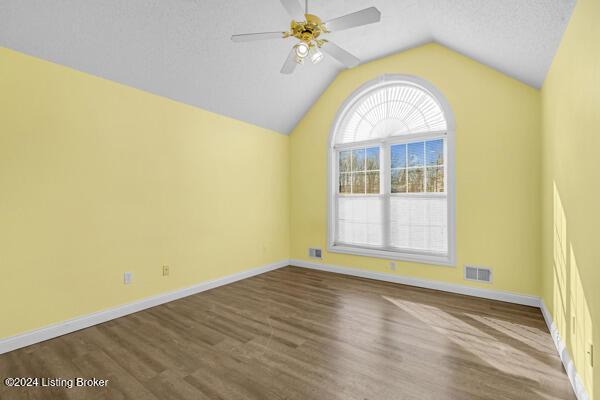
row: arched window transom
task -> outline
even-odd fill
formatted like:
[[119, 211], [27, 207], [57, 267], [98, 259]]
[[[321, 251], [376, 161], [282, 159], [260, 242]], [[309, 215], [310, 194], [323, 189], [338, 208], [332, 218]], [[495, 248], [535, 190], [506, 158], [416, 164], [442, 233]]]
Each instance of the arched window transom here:
[[397, 75], [382, 77], [363, 86], [352, 95], [340, 109], [333, 128], [330, 143], [329, 238], [328, 251], [441, 264], [454, 264], [454, 143], [453, 120], [449, 107], [441, 94], [428, 83], [417, 78]]
[[444, 114], [439, 104], [430, 94], [420, 87], [404, 82], [397, 82], [374, 90], [364, 95], [350, 106], [344, 115], [336, 135], [336, 144], [350, 143], [408, 134], [444, 131], [448, 128]]

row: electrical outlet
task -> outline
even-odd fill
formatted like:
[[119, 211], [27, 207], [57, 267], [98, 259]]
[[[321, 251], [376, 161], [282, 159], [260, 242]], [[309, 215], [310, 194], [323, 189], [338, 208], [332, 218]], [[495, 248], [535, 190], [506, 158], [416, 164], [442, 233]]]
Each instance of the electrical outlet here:
[[390, 262], [389, 265], [390, 270], [395, 271], [396, 271], [397, 264], [395, 263], [397, 262]]
[[124, 275], [124, 284], [127, 285], [132, 283], [132, 273], [130, 272], [125, 272]]
[[170, 272], [170, 267], [167, 265], [163, 265], [162, 268], [162, 275], [165, 276], [169, 276]]

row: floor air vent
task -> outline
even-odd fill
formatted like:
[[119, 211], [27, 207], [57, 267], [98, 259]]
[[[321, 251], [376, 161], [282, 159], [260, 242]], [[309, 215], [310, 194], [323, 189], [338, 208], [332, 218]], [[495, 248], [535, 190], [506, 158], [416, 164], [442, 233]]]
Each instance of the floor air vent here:
[[482, 282], [491, 283], [492, 277], [491, 269], [482, 267], [472, 266], [465, 266], [465, 280], [476, 281]]
[[309, 248], [309, 257], [313, 258], [317, 258], [321, 259], [322, 257], [322, 253], [321, 249], [315, 248]]

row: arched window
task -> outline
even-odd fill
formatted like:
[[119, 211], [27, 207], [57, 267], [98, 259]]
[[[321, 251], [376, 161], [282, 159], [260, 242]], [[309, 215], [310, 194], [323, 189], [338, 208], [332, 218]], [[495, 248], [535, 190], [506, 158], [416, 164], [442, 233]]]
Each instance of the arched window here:
[[447, 265], [454, 265], [454, 122], [448, 103], [436, 89], [424, 80], [410, 76], [386, 75], [361, 86], [342, 106], [334, 123], [330, 138], [329, 161], [329, 230], [328, 251]]

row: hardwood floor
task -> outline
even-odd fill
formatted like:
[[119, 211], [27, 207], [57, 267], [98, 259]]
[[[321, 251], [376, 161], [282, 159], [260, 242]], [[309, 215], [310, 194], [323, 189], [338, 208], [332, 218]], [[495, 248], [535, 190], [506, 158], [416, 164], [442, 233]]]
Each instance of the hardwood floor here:
[[405, 400], [412, 399], [575, 399], [539, 309], [293, 267], [287, 267], [150, 309], [0, 356], [0, 377], [95, 378], [110, 380], [106, 388], [9, 388], [0, 383], [0, 399], [224, 399], [300, 399]]

